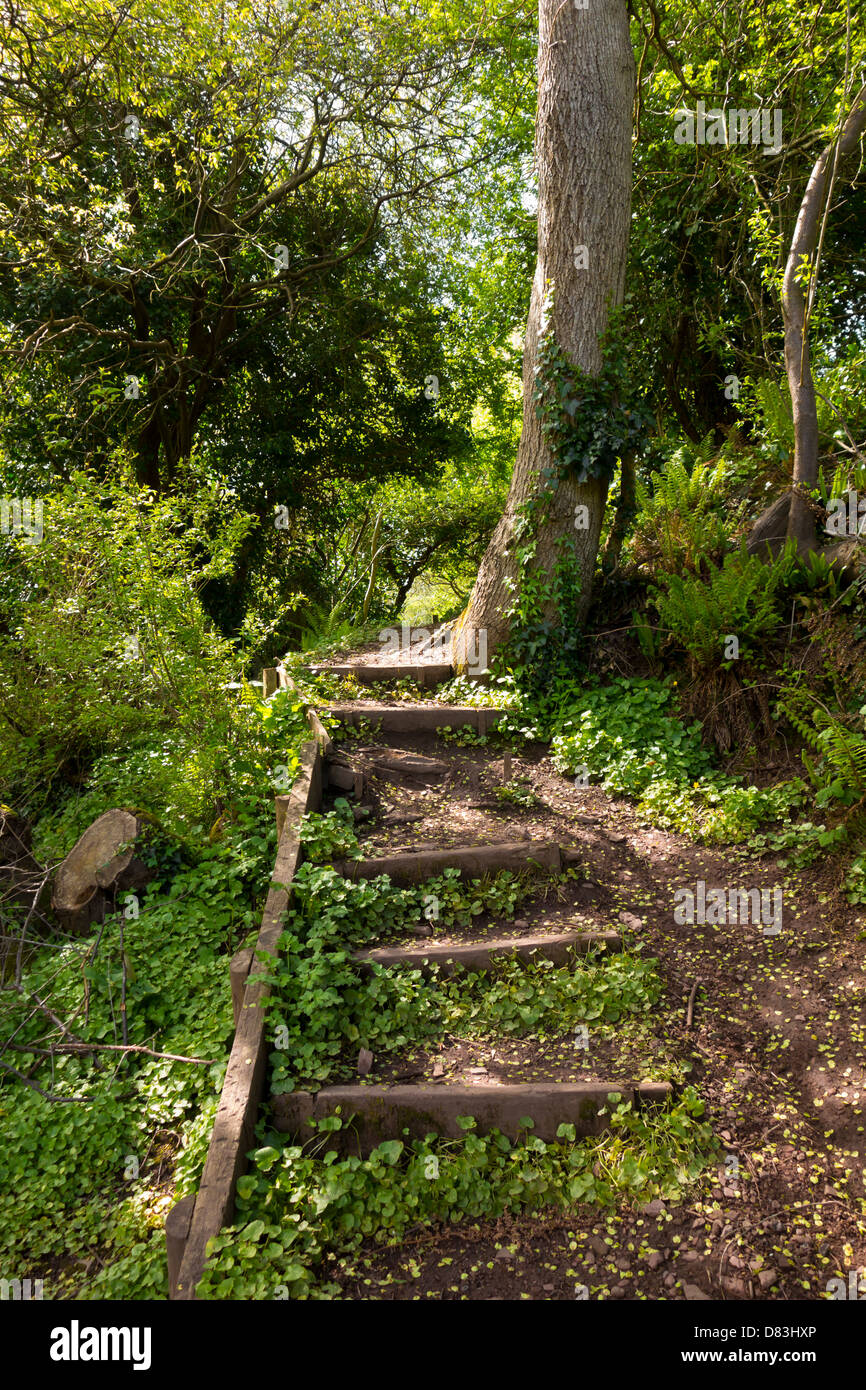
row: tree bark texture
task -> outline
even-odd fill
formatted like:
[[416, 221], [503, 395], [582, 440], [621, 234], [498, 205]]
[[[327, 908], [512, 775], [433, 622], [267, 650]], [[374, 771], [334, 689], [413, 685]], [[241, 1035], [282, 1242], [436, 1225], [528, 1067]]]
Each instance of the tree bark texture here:
[[[551, 453], [533, 400], [542, 309], [550, 285], [555, 291], [551, 327], [566, 357], [587, 374], [598, 375], [602, 363], [599, 336], [607, 325], [609, 309], [622, 301], [630, 220], [632, 172], [631, 137], [635, 69], [625, 0], [592, 0], [588, 9], [576, 9], [571, 0], [539, 0], [539, 82], [536, 140], [538, 187], [538, 256], [532, 289], [523, 360], [523, 429], [505, 510], [488, 545], [468, 607], [455, 627], [454, 651], [457, 667], [485, 631], [488, 656], [509, 637], [508, 610], [513, 600], [507, 581], [520, 582], [514, 553], [514, 524], [524, 503], [541, 489], [541, 468], [551, 463]], [[560, 482], [539, 532], [534, 565], [550, 575], [558, 557], [561, 536], [575, 544], [581, 587], [576, 613], [544, 615], [558, 622], [582, 620], [588, 609], [608, 488], [607, 479], [593, 479], [581, 484], [568, 477]], [[589, 528], [575, 527], [576, 507], [588, 507]], [[581, 247], [586, 247], [587, 268], [578, 268]]]
[[788, 518], [787, 537], [795, 542], [801, 554], [816, 548], [815, 516], [804, 491], [814, 487], [818, 479], [818, 417], [807, 332], [807, 303], [805, 290], [798, 278], [805, 258], [812, 260], [816, 252], [828, 181], [838, 159], [853, 150], [866, 124], [866, 89], [864, 85], [856, 97], [840, 134], [837, 151], [835, 139], [824, 149], [813, 167], [801, 204], [787, 259], [782, 292], [785, 364], [792, 404], [795, 442], [791, 504]]

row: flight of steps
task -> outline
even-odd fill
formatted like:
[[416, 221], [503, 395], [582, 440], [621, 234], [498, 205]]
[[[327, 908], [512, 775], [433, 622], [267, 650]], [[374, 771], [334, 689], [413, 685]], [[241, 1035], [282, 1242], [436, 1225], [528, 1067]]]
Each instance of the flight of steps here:
[[[382, 1141], [406, 1136], [420, 1139], [432, 1132], [451, 1139], [462, 1136], [458, 1118], [472, 1115], [481, 1134], [495, 1128], [515, 1140], [529, 1117], [534, 1123], [533, 1134], [546, 1141], [555, 1140], [560, 1124], [573, 1124], [577, 1138], [601, 1133], [608, 1123], [607, 1099], [612, 1092], [635, 1105], [662, 1101], [671, 1093], [669, 1083], [641, 1081], [536, 1081], [516, 1084], [475, 1083], [359, 1084], [328, 1086], [316, 1092], [297, 1092], [270, 1098], [275, 1128], [304, 1140], [310, 1135], [309, 1122], [339, 1114], [345, 1122], [353, 1115], [352, 1126], [324, 1137], [324, 1146], [365, 1154]], [[483, 972], [504, 957], [545, 958], [559, 966], [593, 949], [615, 952], [623, 948], [618, 932], [572, 930], [553, 934], [528, 933], [524, 936], [446, 945], [432, 942], [408, 946], [374, 946], [355, 954], [359, 965], [407, 963], [426, 971], [435, 964], [444, 975], [458, 968]], [[419, 883], [451, 866], [470, 878], [507, 868], [515, 871], [533, 864], [552, 872], [579, 858], [575, 851], [547, 841], [523, 840], [450, 849], [413, 850], [335, 865], [349, 877], [374, 877], [385, 872], [397, 883]], [[481, 734], [496, 726], [501, 711], [442, 705], [389, 706], [372, 700], [362, 703], [328, 705], [328, 711], [346, 725], [367, 721], [382, 733], [400, 735], [404, 741], [443, 729], [469, 726]], [[332, 745], [326, 764], [327, 781], [332, 788], [349, 791], [359, 800], [365, 789], [365, 774]], [[384, 771], [396, 780], [424, 779], [433, 760], [406, 750], [397, 758], [387, 749]], [[348, 663], [327, 669], [365, 681], [391, 679], [391, 670]], [[420, 684], [431, 688], [441, 676], [436, 666], [400, 667], [400, 674], [414, 673]]]

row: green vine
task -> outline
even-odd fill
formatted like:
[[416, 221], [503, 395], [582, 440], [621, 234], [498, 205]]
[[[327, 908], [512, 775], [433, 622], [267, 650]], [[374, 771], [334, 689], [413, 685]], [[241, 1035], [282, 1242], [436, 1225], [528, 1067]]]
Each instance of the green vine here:
[[579, 484], [594, 478], [612, 478], [618, 458], [646, 451], [652, 415], [629, 381], [623, 308], [612, 310], [602, 344], [602, 367], [596, 378], [571, 363], [557, 340], [552, 326], [554, 293], [551, 286], [544, 300], [533, 396], [535, 410], [550, 451], [550, 461], [540, 469], [540, 486], [519, 508], [514, 527], [514, 554], [519, 580], [505, 580], [511, 592], [509, 658], [522, 669], [530, 686], [549, 677], [551, 665], [571, 665], [577, 653], [580, 635], [568, 616], [574, 612], [581, 588], [576, 542], [565, 535], [559, 538], [557, 559], [549, 575], [534, 567], [538, 537], [558, 488], [568, 477]]
[[624, 306], [610, 311], [608, 327], [602, 339], [602, 365], [598, 376], [589, 375], [570, 361], [553, 333], [553, 290], [545, 298], [542, 321], [548, 326], [540, 333], [533, 396], [537, 416], [547, 440], [553, 462], [540, 473], [544, 485], [539, 496], [550, 498], [566, 476], [581, 484], [593, 478], [612, 478], [617, 460], [630, 453], [645, 453], [653, 418], [641, 394], [636, 392], [629, 373]]

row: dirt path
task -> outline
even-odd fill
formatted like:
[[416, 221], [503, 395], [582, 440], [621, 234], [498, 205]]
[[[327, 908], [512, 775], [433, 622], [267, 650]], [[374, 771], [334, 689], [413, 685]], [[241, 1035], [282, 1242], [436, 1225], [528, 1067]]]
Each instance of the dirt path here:
[[[866, 1219], [863, 1214], [866, 1088], [866, 935], [860, 915], [843, 901], [829, 871], [796, 876], [741, 849], [710, 850], [642, 825], [629, 803], [613, 801], [597, 788], [578, 789], [554, 770], [543, 746], [515, 748], [504, 766], [505, 746], [459, 747], [432, 734], [353, 738], [340, 746], [355, 765], [365, 768], [371, 817], [358, 823], [364, 855], [520, 839], [553, 839], [579, 850], [588, 877], [530, 904], [512, 925], [479, 920], [464, 936], [614, 927], [657, 959], [666, 994], [654, 1013], [653, 1050], [621, 1027], [577, 1055], [572, 1041], [523, 1039], [502, 1046], [451, 1039], [389, 1059], [375, 1079], [454, 1083], [659, 1077], [669, 1061], [686, 1062], [725, 1151], [724, 1166], [700, 1180], [689, 1203], [666, 1209], [662, 1203], [607, 1213], [585, 1205], [571, 1212], [419, 1233], [394, 1250], [369, 1249], [341, 1276], [346, 1297], [396, 1299], [609, 1298], [813, 1299], [826, 1296], [827, 1280], [866, 1266]], [[781, 931], [769, 920], [676, 921], [677, 889], [689, 889], [698, 897], [714, 888], [770, 891], [781, 890]], [[442, 769], [426, 781], [402, 780], [380, 768], [383, 749], [433, 758]], [[507, 775], [521, 787], [528, 805], [510, 805], [496, 797]], [[685, 1027], [689, 996], [693, 998], [693, 1027]]]

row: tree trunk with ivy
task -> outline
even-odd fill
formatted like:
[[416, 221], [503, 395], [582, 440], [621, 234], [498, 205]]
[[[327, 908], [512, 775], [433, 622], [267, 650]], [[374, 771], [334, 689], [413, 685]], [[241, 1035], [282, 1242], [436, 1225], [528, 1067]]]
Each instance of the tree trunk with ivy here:
[[[580, 482], [571, 474], [558, 479], [531, 535], [524, 510], [547, 487], [555, 462], [549, 423], [539, 416], [535, 391], [546, 334], [569, 363], [593, 377], [603, 366], [599, 337], [607, 326], [610, 308], [622, 302], [631, 207], [631, 130], [635, 72], [625, 0], [594, 0], [586, 10], [562, 0], [539, 0], [539, 80], [536, 144], [538, 183], [538, 257], [532, 289], [523, 363], [523, 428], [505, 511], [488, 545], [467, 609], [455, 627], [455, 659], [459, 670], [471, 661], [478, 633], [485, 633], [488, 656], [508, 638], [511, 625], [508, 613], [517, 592], [538, 591], [545, 618], [552, 627], [582, 621], [588, 609], [609, 483], [607, 475]], [[580, 591], [572, 610], [563, 613], [545, 586], [555, 585], [555, 569], [564, 546], [572, 547]], [[550, 288], [554, 291], [548, 323], [543, 317]]]

